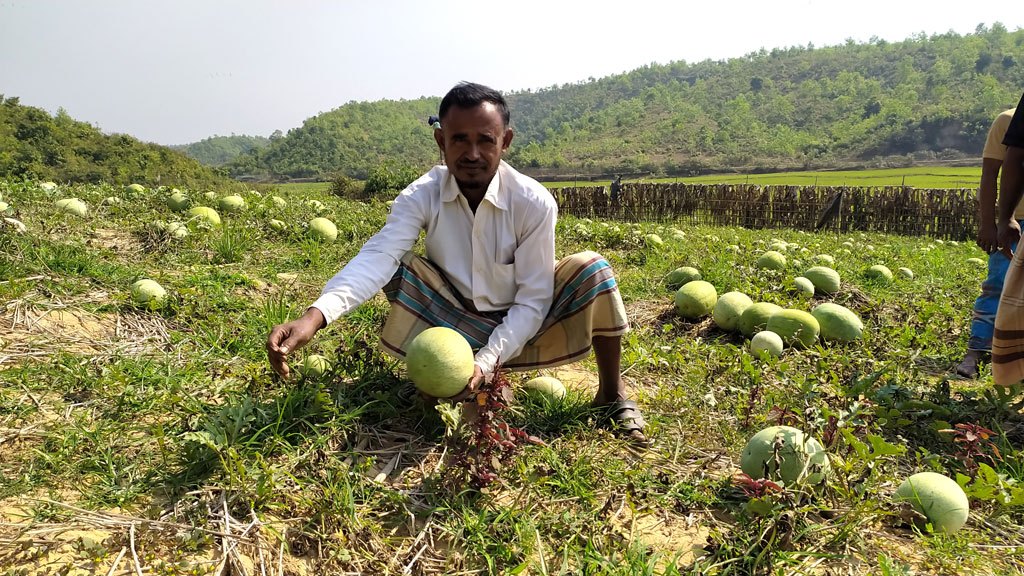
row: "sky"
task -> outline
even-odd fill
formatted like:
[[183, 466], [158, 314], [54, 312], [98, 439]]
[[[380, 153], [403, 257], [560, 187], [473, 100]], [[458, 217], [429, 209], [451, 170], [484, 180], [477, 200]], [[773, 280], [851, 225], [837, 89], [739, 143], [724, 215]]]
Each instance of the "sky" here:
[[483, 83], [503, 91], [533, 89], [622, 73], [654, 62], [722, 60], [776, 47], [841, 44], [848, 38], [863, 43], [874, 37], [896, 42], [920, 33], [972, 33], [978, 25], [1000, 22], [1011, 31], [1024, 26], [1024, 11], [1016, 1], [793, 0], [669, 1], [637, 0], [545, 1], [385, 0], [365, 1], [281, 0], [0, 0], [0, 94], [54, 112], [63, 107], [73, 118], [91, 123], [108, 133], [128, 133], [144, 141], [180, 145], [215, 135], [245, 134], [266, 136], [300, 126], [304, 119], [354, 101], [442, 96], [453, 84], [465, 80]]

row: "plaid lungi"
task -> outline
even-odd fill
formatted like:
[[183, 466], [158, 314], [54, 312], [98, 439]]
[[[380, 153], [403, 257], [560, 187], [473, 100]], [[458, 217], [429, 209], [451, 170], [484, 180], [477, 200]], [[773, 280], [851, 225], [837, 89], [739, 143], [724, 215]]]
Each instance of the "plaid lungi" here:
[[[588, 251], [566, 256], [555, 265], [554, 296], [552, 305], [540, 328], [515, 358], [499, 360], [503, 368], [519, 371], [553, 367], [581, 360], [589, 354], [593, 336], [619, 336], [629, 331], [629, 324], [612, 270], [607, 261], [597, 253]], [[416, 335], [430, 327], [445, 326], [460, 332], [476, 351], [485, 346], [492, 331], [502, 322], [506, 311], [477, 311], [472, 303], [463, 298], [434, 263], [410, 251], [402, 257], [399, 269], [383, 290], [392, 307], [380, 339], [383, 351], [397, 358], [404, 359], [406, 349]]]
[[995, 326], [992, 344], [992, 367], [993, 379], [996, 385], [1010, 386], [1024, 380], [1024, 250], [1016, 250], [1007, 270], [995, 319]]

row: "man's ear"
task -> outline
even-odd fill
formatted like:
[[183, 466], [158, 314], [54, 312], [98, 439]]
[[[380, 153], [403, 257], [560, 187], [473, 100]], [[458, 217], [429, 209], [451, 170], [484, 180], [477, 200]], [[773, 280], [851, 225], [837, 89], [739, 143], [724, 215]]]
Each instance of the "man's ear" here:
[[434, 138], [442, 154], [444, 154], [445, 150], [445, 146], [443, 130], [434, 128]]
[[514, 134], [511, 129], [506, 129], [505, 134], [504, 132], [502, 147], [502, 151], [507, 151], [513, 139]]

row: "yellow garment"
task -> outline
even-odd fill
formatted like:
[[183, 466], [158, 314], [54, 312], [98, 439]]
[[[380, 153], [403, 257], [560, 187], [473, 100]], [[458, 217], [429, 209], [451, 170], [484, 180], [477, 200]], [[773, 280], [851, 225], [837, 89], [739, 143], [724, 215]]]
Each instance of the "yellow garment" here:
[[[994, 121], [989, 130], [983, 152], [983, 158], [995, 159], [1002, 162], [1005, 157], [1006, 147], [1002, 142], [1015, 112], [1016, 108], [1012, 108], [999, 114]], [[1014, 217], [1018, 220], [1024, 219], [1024, 198], [1015, 209]]]

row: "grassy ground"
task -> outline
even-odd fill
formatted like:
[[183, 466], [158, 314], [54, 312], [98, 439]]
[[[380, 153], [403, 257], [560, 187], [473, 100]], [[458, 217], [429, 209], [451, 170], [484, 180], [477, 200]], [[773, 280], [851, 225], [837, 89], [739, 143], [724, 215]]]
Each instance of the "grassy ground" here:
[[[175, 240], [152, 223], [182, 219], [165, 207], [166, 190], [134, 193], [108, 187], [80, 187], [48, 194], [30, 185], [0, 182], [0, 193], [28, 232], [0, 231], [0, 494], [0, 574], [152, 574], [243, 574], [440, 573], [607, 574], [1014, 574], [1024, 567], [1024, 460], [1017, 399], [994, 394], [986, 371], [978, 382], [949, 379], [968, 338], [970, 310], [986, 270], [965, 261], [982, 254], [971, 245], [878, 235], [816, 235], [796, 231], [682, 227], [682, 237], [664, 229], [665, 248], [645, 249], [642, 233], [657, 231], [655, 225], [604, 224], [564, 218], [557, 229], [559, 255], [587, 248], [603, 252], [616, 271], [634, 330], [624, 339], [624, 375], [650, 422], [655, 447], [639, 454], [596, 426], [587, 406], [596, 380], [592, 360], [552, 371], [571, 387], [565, 402], [518, 401], [507, 416], [546, 444], [525, 446], [500, 470], [499, 481], [481, 490], [470, 489], [448, 456], [461, 447], [445, 415], [405, 395], [404, 369], [375, 347], [389, 305], [380, 296], [320, 334], [309, 351], [329, 356], [334, 369], [323, 378], [283, 382], [270, 372], [262, 346], [271, 325], [297, 316], [331, 277], [385, 221], [385, 205], [342, 202], [310, 187], [283, 191], [287, 208], [250, 194], [243, 215], [222, 214], [225, 225]], [[863, 341], [786, 351], [778, 361], [753, 357], [741, 336], [719, 330], [709, 318], [690, 322], [676, 316], [664, 276], [678, 265], [695, 265], [720, 293], [739, 290], [758, 300], [806, 310], [831, 299], [856, 311], [866, 323]], [[762, 427], [788, 422], [825, 443], [834, 473], [822, 487], [795, 484], [753, 503], [735, 479], [745, 441]], [[891, 495], [907, 475], [927, 469], [962, 478], [973, 503], [968, 526], [954, 535], [921, 533]], [[793, 280], [819, 254], [832, 254], [844, 284], [833, 298], [804, 299], [791, 290]], [[308, 199], [319, 199], [340, 230], [337, 243], [323, 244], [307, 238], [303, 224], [316, 214]], [[130, 284], [148, 276], [168, 289], [167, 306], [149, 310], [131, 304]], [[973, 423], [996, 431], [970, 453], [941, 428]], [[785, 271], [759, 270], [754, 263], [774, 238], [791, 242]], [[885, 285], [865, 280], [863, 270], [874, 263], [910, 267], [916, 276]], [[61, 213], [52, 202], [65, 194], [80, 197], [91, 205], [85, 219]], [[290, 229], [276, 233], [266, 223], [275, 216]], [[118, 205], [99, 205], [108, 196], [123, 198]], [[513, 374], [515, 384], [532, 374]]]

